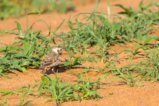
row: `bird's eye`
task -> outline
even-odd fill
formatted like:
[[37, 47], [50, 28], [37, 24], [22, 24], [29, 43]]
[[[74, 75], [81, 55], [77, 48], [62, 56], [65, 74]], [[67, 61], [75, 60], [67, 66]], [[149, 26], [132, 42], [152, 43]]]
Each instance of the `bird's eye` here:
[[60, 55], [62, 53], [62, 49], [60, 49], [57, 51]]

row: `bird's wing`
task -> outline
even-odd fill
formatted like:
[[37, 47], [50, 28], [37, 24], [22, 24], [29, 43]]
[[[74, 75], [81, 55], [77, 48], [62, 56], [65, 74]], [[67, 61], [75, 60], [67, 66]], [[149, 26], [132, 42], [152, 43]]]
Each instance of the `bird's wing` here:
[[53, 63], [53, 60], [48, 56], [46, 56], [42, 61], [42, 65], [44, 66], [49, 65]]
[[48, 65], [49, 67], [53, 67], [60, 66], [61, 65], [61, 61], [56, 61], [53, 63]]

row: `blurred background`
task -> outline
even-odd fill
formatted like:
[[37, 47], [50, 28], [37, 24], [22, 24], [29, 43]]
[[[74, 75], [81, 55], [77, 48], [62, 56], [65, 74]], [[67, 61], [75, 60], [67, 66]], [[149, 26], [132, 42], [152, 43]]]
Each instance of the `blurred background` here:
[[10, 16], [15, 16], [13, 17], [17, 16], [29, 14], [35, 14], [42, 13], [53, 12], [53, 11], [61, 13], [65, 13], [70, 11], [74, 11], [76, 7], [77, 6], [81, 6], [86, 4], [95, 2], [97, 0], [0, 0], [0, 20], [2, 20]]

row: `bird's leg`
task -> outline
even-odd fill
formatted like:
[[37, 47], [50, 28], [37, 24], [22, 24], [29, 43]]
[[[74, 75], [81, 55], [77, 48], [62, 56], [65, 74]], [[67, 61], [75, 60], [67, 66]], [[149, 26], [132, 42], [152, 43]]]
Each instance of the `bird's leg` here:
[[51, 68], [51, 72], [55, 74], [55, 69], [53, 68]]

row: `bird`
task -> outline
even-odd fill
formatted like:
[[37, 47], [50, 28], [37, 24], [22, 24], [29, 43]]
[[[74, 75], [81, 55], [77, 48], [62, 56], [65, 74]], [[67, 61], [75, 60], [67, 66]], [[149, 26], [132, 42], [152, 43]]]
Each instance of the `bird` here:
[[54, 74], [57, 69], [59, 65], [60, 67], [62, 60], [61, 62], [60, 55], [62, 55], [62, 48], [56, 47], [54, 48], [52, 48], [50, 52], [46, 55], [44, 57], [42, 60], [41, 64], [40, 69], [42, 69], [42, 73], [45, 74], [47, 74], [53, 72], [54, 72]]

